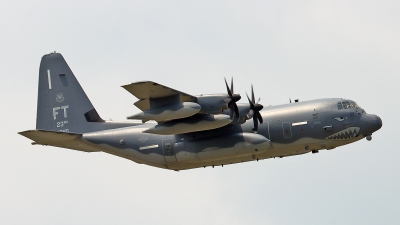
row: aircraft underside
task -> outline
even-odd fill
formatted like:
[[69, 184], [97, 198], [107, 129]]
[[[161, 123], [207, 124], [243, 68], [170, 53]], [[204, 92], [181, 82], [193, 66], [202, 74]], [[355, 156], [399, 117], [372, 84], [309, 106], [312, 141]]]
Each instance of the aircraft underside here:
[[184, 151], [177, 152], [175, 156], [166, 156], [153, 153], [146, 155], [132, 149], [128, 149], [124, 151], [108, 146], [102, 146], [102, 151], [115, 155], [129, 159], [137, 163], [173, 170], [182, 170], [205, 167], [225, 166], [231, 164], [274, 158], [279, 158], [304, 154], [312, 152], [317, 153], [319, 150], [328, 149], [328, 150], [363, 139], [364, 137], [360, 136], [350, 140], [335, 141], [327, 140], [322, 140], [307, 138], [302, 139], [290, 144], [285, 144], [271, 143], [271, 145], [265, 143], [263, 144], [236, 147], [240, 145], [245, 145], [245, 143], [240, 143], [230, 148], [212, 148], [196, 153]]
[[[63, 133], [61, 132], [57, 133], [45, 131], [30, 131], [22, 132], [21, 134], [35, 141], [33, 144], [49, 145], [81, 151], [90, 152], [104, 152], [128, 159], [140, 164], [144, 164], [161, 168], [175, 170], [182, 170], [203, 167], [213, 167], [251, 161], [257, 161], [272, 158], [279, 158], [303, 154], [311, 152], [315, 153], [324, 149], [331, 149], [363, 139], [363, 135], [348, 138], [338, 139], [316, 139], [307, 137], [299, 139], [290, 143], [274, 143], [260, 134], [248, 133], [235, 133], [228, 135], [195, 140], [176, 142], [177, 137], [171, 135], [159, 137], [157, 135], [142, 133], [145, 128], [122, 128], [109, 130], [108, 132], [93, 132], [82, 135]], [[138, 139], [140, 144], [136, 144]]]

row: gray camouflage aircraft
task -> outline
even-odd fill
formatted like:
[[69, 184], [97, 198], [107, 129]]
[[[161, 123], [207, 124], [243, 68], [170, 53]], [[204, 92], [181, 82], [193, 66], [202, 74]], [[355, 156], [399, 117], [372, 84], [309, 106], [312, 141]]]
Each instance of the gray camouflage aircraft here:
[[[18, 133], [34, 141], [32, 144], [48, 145], [88, 152], [103, 152], [129, 159], [138, 163], [176, 171], [200, 167], [215, 166], [272, 158], [304, 154], [310, 152], [315, 153], [323, 149], [331, 149], [363, 139], [371, 140], [371, 134], [381, 128], [382, 120], [376, 115], [368, 114], [352, 100], [337, 98], [331, 98], [300, 102], [268, 107], [261, 111], [264, 107], [257, 102], [252, 88], [251, 97], [247, 96], [248, 103], [235, 103], [241, 99], [240, 95], [234, 93], [233, 81], [230, 88], [226, 82], [227, 94], [214, 94], [193, 96], [150, 81], [131, 83], [122, 87], [139, 99], [135, 104], [142, 112], [128, 117], [128, 119], [142, 120], [137, 123], [130, 121], [121, 122], [105, 121], [100, 117], [83, 90], [61, 54], [55, 52], [43, 56], [40, 63], [36, 129]], [[152, 119], [158, 123], [144, 123]]]

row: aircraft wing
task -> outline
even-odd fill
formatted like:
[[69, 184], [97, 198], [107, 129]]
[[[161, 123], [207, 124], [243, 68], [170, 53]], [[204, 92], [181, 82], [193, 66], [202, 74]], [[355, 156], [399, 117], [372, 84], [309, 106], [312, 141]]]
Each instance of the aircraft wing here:
[[137, 82], [122, 86], [125, 89], [140, 100], [135, 103], [136, 106], [143, 111], [147, 110], [151, 108], [150, 100], [153, 101], [157, 101], [157, 99], [165, 101], [165, 100], [169, 101], [188, 102], [196, 102], [196, 97], [174, 89], [168, 87], [151, 81], [143, 81], [141, 82]]
[[140, 100], [134, 104], [143, 111], [126, 118], [141, 120], [144, 122], [151, 120], [157, 121], [158, 124], [142, 132], [164, 135], [168, 135], [187, 133], [215, 129], [228, 125], [232, 122], [232, 118], [228, 115], [221, 115], [222, 109], [227, 107], [227, 98], [228, 94], [203, 95], [196, 97], [156, 83], [151, 81], [144, 81], [121, 86]]

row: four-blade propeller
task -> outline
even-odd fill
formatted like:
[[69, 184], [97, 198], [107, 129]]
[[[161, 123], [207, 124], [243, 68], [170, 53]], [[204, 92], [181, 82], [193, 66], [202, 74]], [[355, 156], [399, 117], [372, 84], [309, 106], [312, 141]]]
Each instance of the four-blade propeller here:
[[256, 104], [255, 100], [253, 86], [252, 87], [252, 97], [251, 101], [249, 97], [246, 92], [246, 94], [250, 105], [250, 110], [248, 114], [247, 115], [248, 119], [253, 118], [254, 126], [253, 131], [257, 131], [258, 129], [258, 121], [263, 124], [263, 120], [261, 115], [259, 111], [263, 109], [263, 105], [259, 104], [260, 98], [258, 100]]
[[242, 97], [238, 94], [234, 94], [233, 79], [232, 77], [231, 83], [231, 87], [230, 89], [225, 78], [225, 81], [227, 90], [230, 100], [228, 103], [228, 106], [230, 110], [230, 117], [232, 121], [233, 119], [233, 114], [235, 114], [236, 119], [239, 119], [239, 111], [236, 102], [240, 100], [241, 98]]

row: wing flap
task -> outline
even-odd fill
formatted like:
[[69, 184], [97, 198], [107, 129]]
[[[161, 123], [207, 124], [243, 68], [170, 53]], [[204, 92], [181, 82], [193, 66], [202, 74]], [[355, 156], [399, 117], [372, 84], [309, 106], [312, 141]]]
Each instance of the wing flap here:
[[87, 141], [83, 140], [81, 134], [71, 133], [59, 132], [39, 130], [29, 130], [27, 131], [19, 132], [19, 134], [28, 138], [34, 141], [32, 144], [48, 145], [53, 146], [87, 152], [93, 152], [100, 151], [96, 146]]

